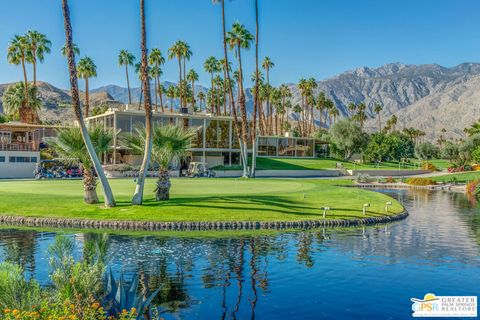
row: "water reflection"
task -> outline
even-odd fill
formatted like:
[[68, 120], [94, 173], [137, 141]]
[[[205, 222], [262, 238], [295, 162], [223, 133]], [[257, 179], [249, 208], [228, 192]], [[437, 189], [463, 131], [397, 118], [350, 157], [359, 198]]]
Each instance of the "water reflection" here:
[[[204, 238], [160, 236], [140, 236], [104, 235], [91, 233], [71, 234], [76, 240], [76, 257], [88, 257], [98, 248], [114, 273], [140, 274], [141, 287], [144, 291], [162, 288], [154, 303], [162, 308], [162, 316], [166, 319], [243, 319], [282, 318], [301, 319], [313, 317], [375, 319], [376, 315], [383, 320], [386, 313], [393, 319], [402, 319], [410, 315], [409, 297], [421, 296], [427, 292], [456, 295], [467, 294], [475, 295], [480, 289], [480, 213], [462, 194], [422, 191], [402, 191], [385, 191], [402, 201], [411, 213], [407, 219], [390, 225], [351, 229], [325, 229], [291, 232], [254, 233], [249, 236], [223, 236], [214, 234]], [[9, 229], [0, 231], [0, 260], [8, 260], [22, 265], [28, 273], [44, 284], [48, 284], [48, 263], [45, 250], [55, 237], [53, 233]]]

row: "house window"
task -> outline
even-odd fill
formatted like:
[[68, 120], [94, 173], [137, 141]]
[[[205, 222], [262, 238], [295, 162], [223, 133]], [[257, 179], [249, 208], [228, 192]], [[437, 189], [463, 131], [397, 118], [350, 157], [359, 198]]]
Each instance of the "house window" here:
[[5, 156], [0, 156], [0, 162], [5, 162]]
[[9, 162], [14, 163], [36, 163], [37, 161], [37, 157], [18, 157], [13, 156], [9, 157]]

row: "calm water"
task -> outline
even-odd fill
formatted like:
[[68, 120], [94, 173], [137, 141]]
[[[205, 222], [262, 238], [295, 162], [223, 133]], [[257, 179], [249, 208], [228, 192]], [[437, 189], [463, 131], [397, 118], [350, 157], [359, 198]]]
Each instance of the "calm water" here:
[[[138, 271], [146, 275], [146, 283], [151, 288], [164, 287], [156, 302], [163, 307], [165, 319], [404, 319], [411, 318], [411, 297], [422, 298], [425, 293], [432, 292], [438, 295], [477, 295], [480, 291], [480, 209], [473, 207], [463, 195], [449, 192], [403, 191], [384, 191], [401, 200], [411, 214], [406, 220], [383, 226], [342, 230], [330, 229], [323, 230], [254, 234], [250, 236], [222, 236], [221, 232], [216, 237], [192, 238], [184, 233], [179, 237], [155, 236], [136, 237], [109, 235], [110, 264], [117, 275], [122, 269], [130, 275]], [[0, 260], [10, 260], [22, 264], [30, 274], [44, 284], [48, 284], [48, 260], [46, 249], [53, 240], [55, 233], [14, 230], [0, 230]], [[76, 256], [81, 258], [83, 243], [96, 240], [98, 234], [70, 234], [77, 242]]]

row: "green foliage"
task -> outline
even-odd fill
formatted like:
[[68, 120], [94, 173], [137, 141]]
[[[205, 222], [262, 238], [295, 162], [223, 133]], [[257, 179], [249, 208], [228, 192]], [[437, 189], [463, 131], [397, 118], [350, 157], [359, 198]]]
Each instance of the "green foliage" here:
[[395, 132], [390, 134], [384, 133], [374, 133], [370, 138], [370, 140], [364, 151], [364, 156], [367, 161], [375, 162], [392, 161], [394, 160], [401, 161], [401, 159], [409, 158], [413, 157], [414, 151], [414, 145], [411, 139], [407, 136], [399, 132]]
[[343, 119], [338, 121], [331, 127], [330, 132], [329, 138], [332, 145], [333, 152], [334, 152], [339, 156], [346, 160], [350, 159], [354, 153], [361, 151], [368, 141], [368, 135], [364, 133], [359, 125], [352, 121], [348, 119]]
[[[89, 168], [92, 166], [91, 160], [83, 140], [80, 128], [74, 127], [69, 128], [65, 128], [57, 130], [57, 137], [48, 139], [48, 144], [51, 149], [54, 150], [62, 161], [69, 164], [77, 162], [81, 163], [84, 167]], [[112, 130], [106, 130], [101, 126], [93, 126], [88, 128], [88, 132], [95, 150], [98, 155], [109, 150], [111, 143], [115, 134]]]
[[442, 150], [441, 151], [441, 157], [450, 161], [455, 161], [459, 156], [459, 146], [451, 142], [446, 142], [443, 146]]
[[107, 104], [103, 104], [99, 106], [95, 106], [92, 111], [92, 116], [95, 116], [100, 115], [105, 113], [108, 109], [109, 108]]
[[480, 146], [478, 146], [472, 151], [471, 156], [471, 157], [474, 163], [480, 164]]
[[30, 85], [28, 88], [28, 106], [26, 106], [25, 86], [24, 82], [19, 82], [9, 86], [3, 94], [2, 99], [3, 106], [5, 114], [13, 118], [14, 119], [18, 119], [22, 121], [26, 121], [28, 112], [36, 111], [41, 108], [42, 104], [41, 100], [38, 96], [38, 90], [36, 86]]
[[64, 300], [74, 301], [79, 305], [87, 305], [96, 300], [94, 298], [100, 294], [102, 289], [102, 275], [104, 271], [104, 266], [101, 262], [92, 264], [87, 261], [77, 262], [72, 258], [74, 246], [73, 240], [64, 236], [57, 236], [54, 243], [49, 247], [48, 251], [51, 257], [49, 262], [52, 271], [50, 276], [57, 296], [58, 301], [66, 301]]
[[38, 305], [41, 300], [41, 295], [40, 286], [33, 280], [27, 281], [24, 276], [23, 271], [18, 265], [15, 265], [8, 262], [0, 263], [0, 309], [16, 309], [29, 310], [34, 305]]
[[423, 160], [428, 160], [432, 159], [437, 158], [439, 157], [440, 151], [438, 147], [433, 144], [429, 142], [425, 142], [418, 144], [415, 148], [415, 154], [418, 159]]

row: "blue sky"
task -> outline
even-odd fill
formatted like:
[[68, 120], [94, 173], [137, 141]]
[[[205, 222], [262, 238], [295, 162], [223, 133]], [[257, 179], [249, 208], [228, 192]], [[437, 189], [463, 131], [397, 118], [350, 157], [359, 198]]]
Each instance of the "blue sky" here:
[[[436, 63], [446, 66], [451, 66], [464, 62], [480, 62], [480, 1], [475, 0], [260, 0], [260, 57], [267, 55], [277, 64], [271, 73], [271, 80], [274, 85], [286, 82], [295, 82], [302, 77], [327, 78], [344, 71], [363, 66], [375, 67], [390, 62], [399, 62], [411, 64]], [[98, 67], [98, 77], [90, 82], [92, 87], [108, 84], [126, 85], [123, 70], [117, 66], [118, 51], [124, 47], [139, 57], [139, 0], [70, 0], [74, 40], [80, 47], [82, 56], [87, 55], [94, 59]], [[211, 0], [146, 0], [147, 14], [148, 47], [159, 47], [165, 55], [169, 46], [177, 39], [186, 40], [192, 46], [193, 56], [187, 66], [200, 72], [200, 83], [208, 85], [209, 77], [203, 70], [203, 62], [209, 55], [222, 56], [220, 13], [220, 6], [212, 4]], [[64, 42], [63, 20], [60, 0], [3, 0], [0, 15], [0, 83], [11, 82], [21, 79], [21, 68], [9, 65], [6, 59], [6, 49], [11, 38], [30, 29], [35, 29], [46, 34], [52, 42], [52, 52], [38, 69], [38, 78], [63, 88], [68, 88], [68, 75], [65, 61], [59, 52]], [[228, 24], [239, 21], [254, 33], [254, 0], [226, 0]], [[175, 81], [178, 77], [176, 61], [166, 61], [163, 80]], [[247, 75], [252, 73], [254, 64], [253, 50], [243, 55]]]

